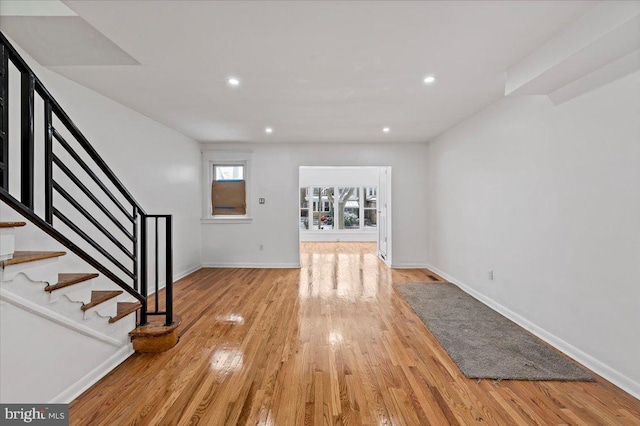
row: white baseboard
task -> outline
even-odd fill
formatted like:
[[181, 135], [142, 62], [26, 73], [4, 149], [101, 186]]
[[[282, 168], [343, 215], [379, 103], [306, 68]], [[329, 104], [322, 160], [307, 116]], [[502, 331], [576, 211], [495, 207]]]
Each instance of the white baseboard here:
[[61, 403], [68, 404], [101, 379], [132, 355], [134, 352], [131, 342], [121, 348], [114, 354], [105, 361], [61, 393], [52, 399], [49, 403]]
[[428, 265], [425, 263], [398, 263], [392, 262], [390, 266], [391, 269], [428, 269]]
[[201, 267], [218, 268], [241, 268], [270, 269], [300, 269], [300, 263], [223, 263], [225, 262], [219, 263], [215, 262], [211, 263], [205, 263]]
[[175, 282], [202, 268], [202, 264], [197, 264], [177, 274], [174, 274], [174, 279], [173, 277], [174, 282]]
[[615, 369], [572, 345], [497, 302], [473, 289], [450, 275], [431, 265], [427, 265], [426, 268], [439, 275], [459, 287], [464, 291], [483, 303], [509, 319], [575, 360], [636, 398], [640, 399], [640, 384], [627, 377]]

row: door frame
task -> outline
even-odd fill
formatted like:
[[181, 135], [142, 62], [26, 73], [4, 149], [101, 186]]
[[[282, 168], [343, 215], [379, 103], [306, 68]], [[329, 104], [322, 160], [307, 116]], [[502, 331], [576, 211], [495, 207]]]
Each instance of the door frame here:
[[[392, 261], [392, 166], [384, 166], [378, 168], [379, 177], [378, 194], [378, 198], [377, 202], [378, 208], [385, 208], [385, 227], [387, 236], [385, 256], [383, 258], [380, 248], [380, 243], [382, 227], [378, 223], [378, 228], [377, 249], [376, 253], [378, 258], [384, 262], [387, 266], [391, 267]], [[381, 189], [381, 174], [386, 172], [386, 184], [383, 192]], [[380, 195], [384, 192], [384, 199], [380, 199]]]

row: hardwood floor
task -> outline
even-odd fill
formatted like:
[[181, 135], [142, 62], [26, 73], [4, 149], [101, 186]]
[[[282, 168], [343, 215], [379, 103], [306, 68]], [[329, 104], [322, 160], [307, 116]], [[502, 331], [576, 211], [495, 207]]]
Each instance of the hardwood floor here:
[[174, 425], [201, 424], [320, 425], [329, 424], [360, 425], [448, 425], [481, 423], [496, 425], [530, 424], [611, 425], [640, 425], [640, 402], [601, 378], [594, 382], [542, 382], [474, 380], [465, 378], [425, 326], [393, 288], [392, 283], [433, 281], [441, 279], [427, 270], [390, 270], [374, 256], [375, 243], [305, 243], [302, 247], [302, 269], [202, 269], [177, 283], [175, 288], [176, 312], [183, 317], [178, 346], [160, 354], [134, 355], [69, 406], [72, 425]]

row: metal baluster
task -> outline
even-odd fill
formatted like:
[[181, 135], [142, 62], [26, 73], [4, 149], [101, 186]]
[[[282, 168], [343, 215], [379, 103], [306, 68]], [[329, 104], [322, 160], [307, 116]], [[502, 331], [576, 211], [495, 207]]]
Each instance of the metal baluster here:
[[147, 287], [148, 273], [147, 266], [147, 219], [146, 215], [142, 214], [140, 216], [141, 219], [140, 224], [141, 227], [140, 232], [140, 275], [141, 293], [145, 301], [142, 306], [140, 317], [140, 325], [147, 325], [147, 296], [148, 292]]
[[134, 219], [133, 228], [133, 269], [135, 277], [134, 280], [134, 289], [139, 292], [139, 278], [140, 272], [138, 266], [138, 243], [137, 239], [138, 231], [138, 215], [136, 207], [134, 205], [133, 210], [133, 215]]
[[22, 71], [21, 80], [21, 202], [32, 211], [34, 207], [34, 201], [33, 197], [34, 189], [34, 94], [35, 76], [28, 71]]
[[53, 222], [53, 144], [52, 108], [49, 100], [45, 99], [44, 108], [45, 133], [44, 148], [45, 153], [44, 164], [44, 174], [45, 181], [44, 185], [45, 205], [45, 221], [51, 225]]
[[155, 312], [159, 312], [159, 251], [159, 217], [155, 217], [155, 277]]
[[9, 139], [8, 135], [9, 129], [9, 54], [6, 47], [3, 44], [0, 48], [0, 73], [2, 77], [2, 82], [0, 86], [0, 93], [2, 112], [0, 130], [0, 186], [7, 191], [9, 190]]
[[173, 322], [173, 267], [172, 244], [172, 216], [168, 215], [166, 218], [166, 265], [165, 263], [166, 271], [166, 289], [165, 293], [166, 299], [165, 306], [166, 304], [166, 325], [171, 325]]

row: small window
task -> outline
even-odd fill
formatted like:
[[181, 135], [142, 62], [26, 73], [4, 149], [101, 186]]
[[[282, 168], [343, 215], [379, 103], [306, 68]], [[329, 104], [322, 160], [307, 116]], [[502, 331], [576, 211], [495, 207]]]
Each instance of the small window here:
[[360, 188], [356, 187], [351, 187], [349, 188], [338, 188], [339, 199], [338, 202], [338, 229], [360, 229]]
[[244, 165], [225, 164], [223, 165], [213, 165], [213, 174], [214, 178], [212, 182], [211, 189], [212, 215], [246, 215], [246, 187]]
[[214, 165], [214, 175], [216, 181], [244, 180], [244, 165]]
[[314, 188], [314, 201], [313, 224], [313, 230], [333, 230], [333, 195], [334, 187], [320, 187], [318, 188]]
[[308, 188], [300, 188], [300, 229], [307, 230], [309, 229], [309, 197], [308, 192], [309, 192]]

